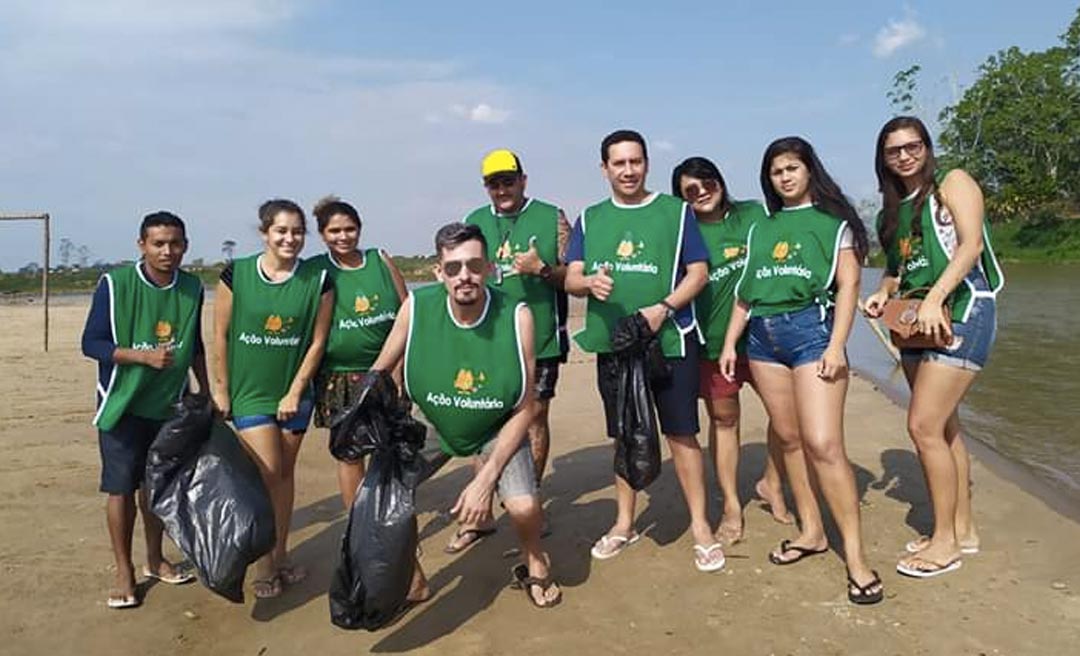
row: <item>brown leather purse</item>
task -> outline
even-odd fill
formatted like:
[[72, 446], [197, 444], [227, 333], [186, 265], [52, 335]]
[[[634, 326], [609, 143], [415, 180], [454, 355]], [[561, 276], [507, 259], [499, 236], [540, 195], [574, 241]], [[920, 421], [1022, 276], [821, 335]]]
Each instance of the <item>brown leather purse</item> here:
[[[946, 341], [940, 338], [935, 340], [934, 336], [919, 332], [917, 322], [918, 313], [923, 299], [911, 298], [911, 294], [929, 290], [924, 288], [909, 291], [905, 296], [889, 300], [885, 303], [880, 320], [889, 330], [892, 343], [898, 348], [920, 349], [931, 348], [942, 348], [951, 343], [951, 337]], [[948, 304], [943, 304], [943, 312], [950, 325], [949, 335], [952, 333], [951, 314]]]

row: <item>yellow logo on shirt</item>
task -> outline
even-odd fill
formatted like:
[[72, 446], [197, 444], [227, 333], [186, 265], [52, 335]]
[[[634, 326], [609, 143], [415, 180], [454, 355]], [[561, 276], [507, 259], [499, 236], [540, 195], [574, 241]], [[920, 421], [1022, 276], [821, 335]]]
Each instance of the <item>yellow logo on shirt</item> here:
[[155, 334], [159, 343], [166, 343], [172, 340], [173, 334], [172, 325], [166, 321], [157, 321], [155, 328]]
[[463, 394], [471, 394], [476, 392], [481, 389], [486, 381], [485, 373], [481, 372], [475, 373], [470, 369], [462, 368], [457, 372], [454, 382], [454, 388]]
[[739, 256], [743, 253], [745, 246], [731, 246], [724, 248], [723, 253], [725, 260], [729, 260]]
[[276, 334], [287, 332], [290, 328], [294, 321], [294, 318], [290, 317], [283, 319], [280, 315], [272, 314], [267, 317], [263, 328], [268, 332]]
[[354, 311], [358, 314], [367, 314], [376, 308], [380, 297], [376, 294], [370, 297], [360, 294], [355, 297], [354, 304]]
[[644, 242], [639, 240], [635, 242], [632, 235], [627, 233], [617, 246], [615, 254], [619, 260], [626, 261], [641, 256], [644, 250], [645, 246]]

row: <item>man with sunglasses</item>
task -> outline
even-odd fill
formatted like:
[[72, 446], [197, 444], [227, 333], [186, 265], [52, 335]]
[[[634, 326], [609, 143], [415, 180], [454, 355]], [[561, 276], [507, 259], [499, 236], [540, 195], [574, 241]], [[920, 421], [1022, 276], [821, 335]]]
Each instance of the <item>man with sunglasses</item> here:
[[[478, 226], [455, 223], [440, 228], [435, 239], [437, 255], [436, 275], [442, 284], [415, 289], [403, 304], [373, 369], [390, 370], [404, 357], [404, 381], [407, 392], [437, 432], [442, 456], [432, 465], [437, 468], [453, 457], [474, 457], [475, 474], [451, 509], [463, 526], [483, 526], [491, 523], [493, 494], [496, 490], [520, 538], [525, 562], [513, 568], [514, 579], [535, 606], [547, 608], [559, 603], [562, 593], [550, 576], [548, 557], [540, 549], [542, 515], [531, 453], [525, 438], [533, 416], [534, 332], [530, 308], [485, 284], [491, 269], [484, 235]], [[417, 564], [410, 600], [421, 601], [429, 596], [425, 577]]]
[[[648, 156], [644, 138], [637, 132], [619, 129], [601, 142], [601, 169], [611, 188], [611, 197], [584, 209], [574, 226], [566, 256], [568, 264], [566, 288], [569, 293], [588, 298], [584, 328], [573, 336], [583, 350], [597, 354], [598, 387], [603, 401], [609, 437], [617, 435], [617, 408], [611, 333], [619, 319], [636, 312], [643, 316], [658, 339], [671, 375], [663, 381], [655, 381], [652, 390], [661, 429], [668, 443], [690, 515], [695, 568], [706, 573], [722, 569], [726, 560], [707, 517], [703, 454], [695, 436], [699, 431], [697, 401], [699, 383], [698, 330], [692, 302], [707, 282], [708, 254], [693, 212], [685, 202], [670, 195], [647, 191]], [[617, 515], [614, 525], [592, 546], [591, 555], [598, 560], [613, 558], [641, 538], [633, 528], [636, 493], [627, 481], [616, 475]]]
[[[565, 267], [561, 262], [571, 229], [562, 210], [555, 205], [526, 196], [527, 177], [518, 156], [510, 150], [498, 149], [487, 154], [482, 161], [480, 172], [491, 203], [474, 210], [463, 219], [464, 223], [478, 226], [486, 237], [488, 258], [497, 269], [488, 282], [513, 300], [527, 304], [534, 317], [536, 362], [534, 418], [529, 428], [529, 438], [538, 485], [543, 476], [548, 458], [550, 441], [549, 406], [555, 392], [560, 364], [565, 361], [569, 346], [565, 331], [568, 305], [564, 290]], [[457, 553], [493, 531], [490, 527], [463, 527], [445, 548], [448, 553]]]

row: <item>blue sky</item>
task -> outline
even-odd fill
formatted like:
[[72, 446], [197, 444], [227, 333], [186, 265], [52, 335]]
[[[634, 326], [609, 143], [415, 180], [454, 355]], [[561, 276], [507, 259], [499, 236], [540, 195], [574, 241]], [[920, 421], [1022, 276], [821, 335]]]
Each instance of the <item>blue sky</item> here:
[[[629, 126], [643, 132], [651, 144], [651, 188], [667, 191], [671, 167], [687, 155], [706, 155], [719, 163], [737, 197], [761, 197], [756, 176], [764, 146], [775, 137], [798, 133], [810, 139], [847, 193], [855, 200], [873, 197], [872, 146], [878, 127], [891, 114], [885, 95], [894, 73], [915, 63], [923, 65], [920, 99], [929, 118], [957, 97], [986, 57], [1003, 48], [1042, 49], [1053, 45], [1076, 13], [1076, 1], [980, 2], [689, 2], [680, 10], [671, 2], [349, 2], [345, 0], [187, 0], [181, 3], [132, 0], [3, 0], [0, 11], [0, 212], [49, 211], [54, 218], [54, 243], [64, 236], [106, 261], [133, 256], [136, 225], [143, 214], [156, 209], [173, 209], [188, 221], [193, 258], [220, 259], [223, 239], [239, 241], [238, 254], [258, 249], [255, 208], [266, 198], [283, 195], [308, 206], [328, 192], [353, 202], [365, 217], [364, 242], [403, 254], [428, 253], [433, 230], [485, 201], [478, 162], [488, 148], [509, 147], [518, 151], [530, 176], [530, 192], [575, 213], [608, 191], [598, 169], [598, 141], [612, 129]], [[9, 224], [0, 227], [0, 268], [10, 270], [40, 258], [38, 226]], [[304, 252], [313, 256], [322, 246], [313, 233]]]

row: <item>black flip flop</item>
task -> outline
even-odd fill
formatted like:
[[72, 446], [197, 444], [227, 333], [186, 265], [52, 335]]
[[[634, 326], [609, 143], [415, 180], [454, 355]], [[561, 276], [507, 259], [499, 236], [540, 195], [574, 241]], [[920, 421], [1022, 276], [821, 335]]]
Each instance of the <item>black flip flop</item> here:
[[513, 579], [512, 587], [523, 590], [526, 596], [535, 607], [542, 609], [550, 609], [560, 604], [562, 599], [561, 589], [559, 595], [555, 600], [545, 604], [538, 603], [531, 593], [531, 587], [534, 585], [538, 586], [545, 595], [552, 585], [556, 585], [555, 581], [549, 576], [545, 578], [539, 578], [530, 576], [528, 572], [528, 567], [524, 563], [520, 563], [511, 568], [511, 572]]
[[[484, 538], [495, 533], [496, 528], [488, 528], [484, 529], [470, 528], [456, 531], [454, 539], [445, 547], [443, 551], [448, 554], [455, 554], [460, 553], [478, 542]], [[458, 547], [453, 547], [452, 544], [455, 544], [467, 536], [471, 536], [464, 544]]]
[[[860, 586], [849, 574], [848, 579], [848, 598], [852, 603], [860, 605], [870, 605], [878, 603], [882, 601], [884, 597], [884, 587], [880, 578], [876, 570], [871, 570], [874, 578], [866, 585]], [[876, 593], [869, 591], [876, 586], [879, 588]]]
[[790, 565], [810, 556], [821, 554], [828, 552], [828, 547], [821, 549], [812, 549], [792, 544], [790, 540], [785, 539], [780, 544], [779, 552], [782, 554], [787, 551], [795, 551], [798, 555], [794, 558], [788, 559], [784, 559], [778, 556], [774, 553], [770, 552], [768, 558], [771, 563], [775, 565]]

